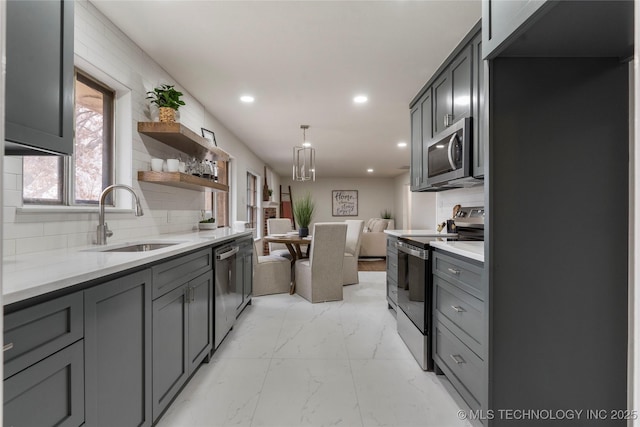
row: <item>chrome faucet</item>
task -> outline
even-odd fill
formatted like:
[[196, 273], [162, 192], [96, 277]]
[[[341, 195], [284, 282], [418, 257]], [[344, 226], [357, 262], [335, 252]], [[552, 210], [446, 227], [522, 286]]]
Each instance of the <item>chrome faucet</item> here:
[[105, 245], [107, 242], [107, 238], [112, 236], [113, 232], [108, 229], [108, 225], [105, 221], [105, 207], [104, 205], [106, 197], [109, 192], [118, 188], [125, 189], [132, 193], [136, 204], [135, 212], [135, 216], [143, 216], [143, 211], [138, 197], [134, 191], [130, 186], [119, 184], [106, 187], [102, 192], [99, 199], [99, 223], [97, 227], [97, 238], [96, 243], [99, 245]]

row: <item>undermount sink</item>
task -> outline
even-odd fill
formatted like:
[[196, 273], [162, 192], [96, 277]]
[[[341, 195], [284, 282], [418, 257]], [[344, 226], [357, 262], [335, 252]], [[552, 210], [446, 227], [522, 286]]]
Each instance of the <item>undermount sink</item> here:
[[103, 252], [143, 252], [150, 251], [175, 245], [178, 243], [140, 243], [142, 244], [137, 244], [116, 248], [104, 250]]
[[141, 243], [137, 243], [127, 244], [123, 246], [112, 247], [102, 248], [93, 248], [89, 251], [98, 252], [146, 252], [164, 248], [172, 246], [177, 245], [184, 242], [145, 242]]

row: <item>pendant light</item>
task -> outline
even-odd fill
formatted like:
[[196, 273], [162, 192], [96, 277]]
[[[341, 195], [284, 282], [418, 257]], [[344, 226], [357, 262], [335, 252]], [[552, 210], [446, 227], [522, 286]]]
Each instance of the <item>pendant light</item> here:
[[306, 141], [306, 131], [309, 127], [309, 125], [301, 125], [300, 127], [303, 131], [303, 137], [302, 146], [293, 146], [293, 181], [315, 181], [315, 149], [311, 147], [310, 143]]

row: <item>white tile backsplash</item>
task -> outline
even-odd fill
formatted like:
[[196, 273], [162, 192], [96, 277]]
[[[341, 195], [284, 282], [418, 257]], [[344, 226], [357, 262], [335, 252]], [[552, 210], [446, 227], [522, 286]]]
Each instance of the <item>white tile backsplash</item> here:
[[465, 188], [450, 190], [437, 193], [437, 200], [436, 204], [437, 208], [436, 216], [438, 224], [450, 218], [451, 220], [453, 207], [458, 203], [464, 207], [484, 206], [484, 186], [476, 186], [478, 187]]

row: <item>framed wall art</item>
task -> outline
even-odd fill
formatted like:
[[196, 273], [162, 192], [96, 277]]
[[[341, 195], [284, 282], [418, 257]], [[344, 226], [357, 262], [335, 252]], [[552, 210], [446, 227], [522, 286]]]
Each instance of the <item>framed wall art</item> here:
[[358, 190], [332, 190], [332, 216], [358, 216]]
[[216, 141], [214, 132], [204, 128], [201, 128], [202, 136], [206, 139], [211, 142], [217, 147], [217, 141]]

